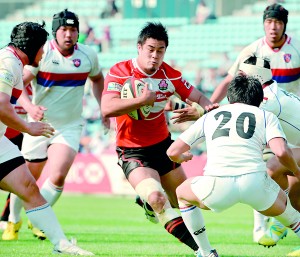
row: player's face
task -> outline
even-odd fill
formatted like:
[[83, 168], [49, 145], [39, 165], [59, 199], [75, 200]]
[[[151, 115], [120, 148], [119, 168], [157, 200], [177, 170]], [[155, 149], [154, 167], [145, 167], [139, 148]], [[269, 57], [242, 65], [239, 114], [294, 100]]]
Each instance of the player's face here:
[[42, 58], [42, 56], [44, 52], [43, 47], [45, 45], [41, 46], [41, 47], [37, 53], [33, 63], [31, 65], [34, 67], [38, 67], [39, 63]]
[[283, 36], [284, 26], [285, 26], [283, 22], [283, 21], [272, 18], [269, 18], [264, 21], [264, 27], [265, 33], [268, 43], [272, 46], [280, 46], [281, 44], [285, 39]]
[[56, 39], [61, 52], [63, 53], [61, 54], [69, 54], [73, 52], [74, 45], [75, 45], [78, 39], [78, 31], [76, 27], [70, 26], [62, 26], [57, 30], [56, 35]]
[[138, 44], [137, 49], [138, 47], [138, 57], [137, 59], [139, 67], [147, 74], [151, 74], [157, 70], [161, 65], [164, 59], [164, 57], [166, 50], [166, 45], [164, 41], [159, 41], [155, 39], [149, 38], [148, 38], [143, 45]]

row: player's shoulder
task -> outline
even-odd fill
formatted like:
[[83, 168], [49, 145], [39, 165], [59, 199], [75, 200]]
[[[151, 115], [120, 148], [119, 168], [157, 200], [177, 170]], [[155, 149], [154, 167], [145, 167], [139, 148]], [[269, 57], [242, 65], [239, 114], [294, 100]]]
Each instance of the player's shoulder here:
[[13, 75], [15, 70], [22, 70], [23, 66], [23, 65], [20, 59], [15, 56], [17, 56], [14, 52], [9, 50], [9, 48], [2, 48], [0, 52], [0, 68], [2, 68], [2, 71], [11, 72]]
[[300, 40], [299, 40], [295, 37], [287, 35], [287, 41], [286, 39], [287, 45], [291, 45], [297, 48], [298, 50], [300, 47]]
[[113, 76], [123, 77], [125, 77], [123, 78], [132, 76], [132, 73], [134, 68], [132, 62], [132, 60], [125, 60], [117, 63], [112, 66], [109, 71], [109, 74]]
[[163, 62], [160, 67], [159, 69], [163, 71], [167, 76], [170, 79], [180, 78], [182, 75], [182, 73], [171, 66], [165, 62]]
[[76, 42], [78, 43], [75, 45], [75, 49], [80, 51], [90, 56], [91, 55], [92, 55], [96, 56], [97, 54], [97, 53], [91, 46], [84, 44]]

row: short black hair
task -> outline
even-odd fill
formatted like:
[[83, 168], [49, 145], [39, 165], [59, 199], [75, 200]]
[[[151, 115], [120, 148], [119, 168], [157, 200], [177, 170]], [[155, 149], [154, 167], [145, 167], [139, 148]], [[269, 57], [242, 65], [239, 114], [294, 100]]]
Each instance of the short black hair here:
[[9, 44], [7, 44], [18, 48], [22, 51], [27, 55], [29, 60], [29, 64], [32, 64], [39, 50], [46, 42], [49, 34], [48, 33], [45, 29], [45, 23], [43, 20], [42, 24], [41, 24], [34, 22], [24, 22], [19, 24], [14, 27], [12, 31], [10, 36], [11, 40]]
[[166, 45], [167, 48], [169, 43], [167, 30], [165, 26], [164, 26], [159, 22], [147, 22], [142, 29], [139, 34], [137, 42], [138, 44], [143, 45], [148, 38], [152, 38], [160, 41], [164, 41]]
[[230, 82], [227, 93], [227, 96], [229, 103], [242, 103], [259, 107], [259, 106], [263, 100], [264, 95], [263, 90], [261, 84], [258, 79], [255, 78], [251, 76], [249, 76], [245, 74], [240, 74], [236, 76], [235, 76], [231, 82]]

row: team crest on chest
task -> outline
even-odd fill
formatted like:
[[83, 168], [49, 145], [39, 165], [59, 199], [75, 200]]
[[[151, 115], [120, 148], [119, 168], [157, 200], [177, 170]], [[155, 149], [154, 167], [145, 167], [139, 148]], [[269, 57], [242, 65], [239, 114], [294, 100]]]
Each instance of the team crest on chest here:
[[284, 56], [284, 60], [287, 64], [288, 63], [291, 61], [291, 54], [284, 54], [283, 58]]
[[79, 59], [74, 59], [73, 62], [75, 67], [79, 67], [81, 64], [81, 60]]
[[163, 91], [164, 91], [168, 89], [168, 85], [165, 79], [163, 79], [163, 81], [162, 79], [158, 85], [159, 89]]

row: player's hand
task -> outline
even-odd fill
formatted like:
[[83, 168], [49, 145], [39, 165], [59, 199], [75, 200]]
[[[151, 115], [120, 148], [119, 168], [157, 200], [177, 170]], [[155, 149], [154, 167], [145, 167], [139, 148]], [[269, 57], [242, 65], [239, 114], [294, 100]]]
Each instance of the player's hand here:
[[28, 112], [30, 116], [30, 117], [36, 121], [42, 121], [40, 120], [44, 119], [44, 114], [47, 109], [47, 108], [43, 106], [35, 105], [32, 104], [29, 110], [28, 111]]
[[177, 162], [180, 163], [187, 162], [191, 160], [193, 158], [193, 154], [189, 151], [185, 152], [180, 155], [180, 160]]
[[[177, 124], [182, 123], [188, 121], [194, 121], [201, 117], [203, 115], [204, 111], [204, 110], [201, 106], [196, 103], [193, 102], [188, 99], [186, 99], [186, 102], [187, 104], [185, 108], [179, 109], [173, 111], [174, 116], [169, 119], [172, 120], [173, 120], [173, 124]], [[203, 109], [202, 110], [202, 115], [200, 111], [199, 113], [199, 108]]]
[[49, 138], [54, 135], [55, 130], [54, 129], [50, 124], [42, 122], [30, 122], [28, 127], [28, 131], [25, 131], [29, 134], [33, 136], [43, 136]]
[[156, 92], [149, 89], [149, 85], [150, 84], [146, 83], [142, 93], [140, 97], [143, 99], [143, 103], [142, 106], [145, 105], [149, 105], [153, 106], [157, 98], [156, 93]]
[[205, 107], [206, 112], [208, 112], [214, 109], [220, 108], [218, 107], [220, 106], [219, 103], [215, 103], [205, 106]]

